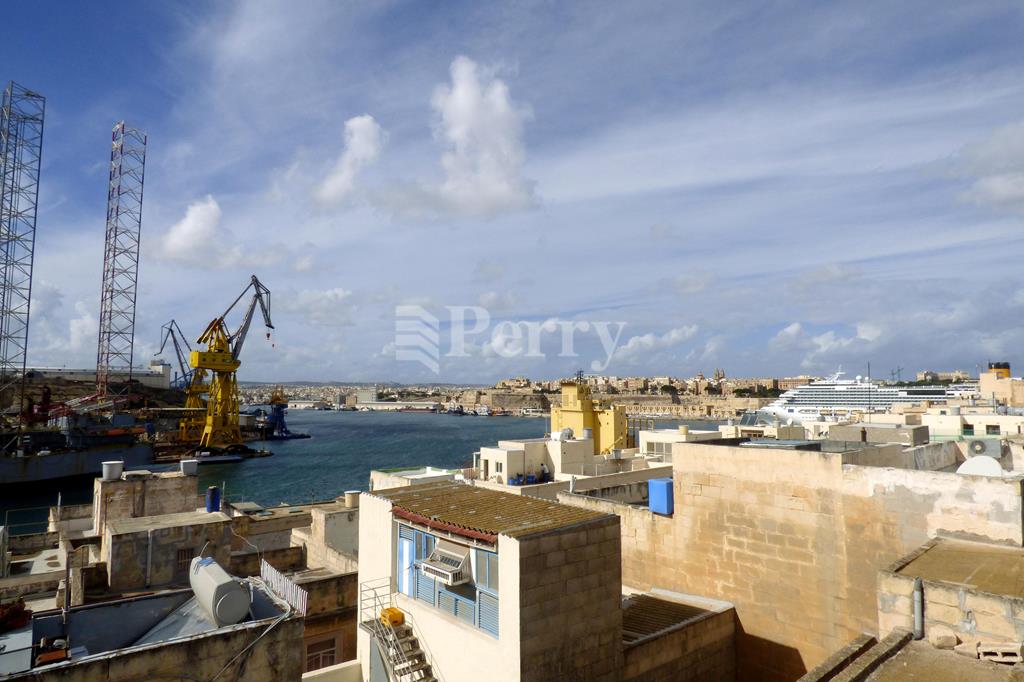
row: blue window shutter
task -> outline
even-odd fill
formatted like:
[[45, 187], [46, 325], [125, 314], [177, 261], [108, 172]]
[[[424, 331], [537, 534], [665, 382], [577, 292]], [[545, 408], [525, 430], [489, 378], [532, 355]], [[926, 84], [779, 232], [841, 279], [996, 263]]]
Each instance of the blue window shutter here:
[[431, 605], [435, 605], [435, 580], [430, 577], [424, 576], [418, 568], [415, 572], [417, 581], [417, 599]]
[[495, 637], [499, 637], [499, 617], [498, 598], [483, 592], [478, 592], [479, 612], [479, 628], [489, 633]]
[[438, 608], [455, 616], [456, 610], [456, 599], [447, 591], [442, 589], [438, 593]]

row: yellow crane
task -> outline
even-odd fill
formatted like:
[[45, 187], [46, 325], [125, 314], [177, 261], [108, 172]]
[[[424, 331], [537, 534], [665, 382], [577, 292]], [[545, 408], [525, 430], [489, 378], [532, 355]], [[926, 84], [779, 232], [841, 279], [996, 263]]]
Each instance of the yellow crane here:
[[[186, 393], [186, 406], [199, 406], [205, 403], [206, 413], [199, 439], [199, 447], [226, 448], [242, 444], [239, 422], [239, 402], [236, 372], [241, 363], [239, 357], [257, 306], [261, 309], [266, 329], [273, 329], [270, 313], [270, 291], [253, 275], [250, 282], [223, 314], [211, 321], [198, 339], [198, 343], [205, 345], [205, 350], [191, 350], [189, 364], [195, 370]], [[252, 295], [242, 321], [232, 334], [224, 319], [251, 290]], [[181, 425], [181, 436], [193, 442], [199, 424], [186, 416]], [[202, 394], [207, 396], [203, 402]]]

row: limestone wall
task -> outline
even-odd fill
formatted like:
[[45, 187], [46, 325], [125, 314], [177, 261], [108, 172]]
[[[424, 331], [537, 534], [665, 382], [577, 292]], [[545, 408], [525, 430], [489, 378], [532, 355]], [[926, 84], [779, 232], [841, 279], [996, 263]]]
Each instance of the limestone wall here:
[[[991, 641], [1018, 642], [1024, 640], [1024, 598], [991, 594], [960, 585], [926, 580], [923, 583], [925, 637], [933, 628], [940, 627], [955, 632], [962, 641]], [[878, 630], [883, 637], [897, 628], [913, 629], [913, 595], [914, 575], [902, 575], [896, 572], [915, 557], [931, 548], [930, 544], [879, 573], [877, 602], [878, 612]]]
[[612, 515], [578, 527], [519, 539], [520, 571], [519, 599], [521, 640], [521, 680], [619, 680], [622, 668], [622, 635], [619, 519]]
[[184, 476], [179, 472], [143, 476], [132, 476], [108, 482], [98, 478], [94, 481], [92, 528], [102, 537], [107, 520], [113, 520], [196, 511], [196, 499], [197, 476]]
[[258, 553], [254, 551], [242, 552], [230, 552], [230, 566], [225, 568], [232, 575], [241, 577], [259, 575], [261, 571], [260, 559], [265, 560], [276, 569], [284, 573], [302, 569], [306, 567], [305, 553], [302, 547], [287, 547]]
[[707, 617], [651, 640], [625, 646], [623, 682], [639, 681], [648, 682], [679, 682], [713, 680], [724, 682], [736, 679], [734, 639], [735, 635], [735, 612], [731, 609], [720, 613], [713, 613]]
[[739, 679], [795, 679], [864, 631], [877, 631], [877, 572], [935, 536], [981, 539], [1019, 546], [1022, 542], [1021, 478], [992, 479], [948, 473], [842, 465], [842, 455], [809, 451], [730, 447], [677, 443], [674, 458], [675, 514], [664, 518], [642, 509], [560, 492], [559, 502], [617, 514], [621, 517], [623, 584], [639, 589], [660, 587], [734, 602], [740, 627], [736, 636]]
[[171, 527], [161, 527], [124, 533], [112, 533], [116, 528], [115, 524], [108, 525], [103, 544], [103, 559], [106, 564], [110, 589], [114, 591], [140, 590], [146, 587], [188, 583], [187, 567], [178, 566], [179, 551], [192, 549], [192, 556], [199, 556], [205, 547], [205, 556], [212, 556], [223, 568], [230, 565], [230, 549], [231, 543], [230, 524], [226, 516], [217, 512], [221, 519], [217, 521], [198, 523], [185, 523]]

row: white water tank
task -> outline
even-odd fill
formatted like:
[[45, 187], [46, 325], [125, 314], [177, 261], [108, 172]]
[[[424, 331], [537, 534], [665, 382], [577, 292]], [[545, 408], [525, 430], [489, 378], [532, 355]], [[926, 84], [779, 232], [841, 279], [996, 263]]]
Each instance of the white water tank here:
[[119, 479], [123, 471], [124, 465], [124, 461], [104, 461], [102, 464], [102, 481], [113, 481]]
[[250, 598], [248, 593], [238, 581], [228, 574], [210, 557], [196, 557], [191, 562], [189, 578], [191, 587], [200, 605], [218, 627], [237, 624], [248, 614], [250, 606]]
[[582, 440], [593, 440], [593, 428], [582, 428]]

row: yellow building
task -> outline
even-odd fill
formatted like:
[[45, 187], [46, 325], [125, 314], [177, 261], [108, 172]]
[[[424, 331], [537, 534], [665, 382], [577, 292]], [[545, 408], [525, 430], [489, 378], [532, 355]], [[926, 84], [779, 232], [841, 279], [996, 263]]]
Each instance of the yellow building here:
[[568, 381], [561, 383], [562, 406], [551, 408], [551, 433], [557, 433], [566, 428], [572, 429], [574, 436], [578, 438], [582, 437], [584, 429], [591, 429], [594, 443], [594, 454], [610, 453], [613, 449], [627, 447], [627, 418], [623, 407], [595, 401], [592, 397], [589, 386], [582, 382]]

